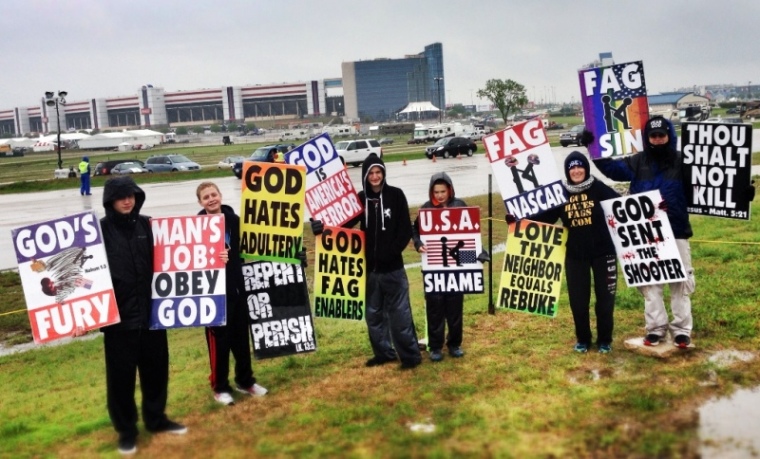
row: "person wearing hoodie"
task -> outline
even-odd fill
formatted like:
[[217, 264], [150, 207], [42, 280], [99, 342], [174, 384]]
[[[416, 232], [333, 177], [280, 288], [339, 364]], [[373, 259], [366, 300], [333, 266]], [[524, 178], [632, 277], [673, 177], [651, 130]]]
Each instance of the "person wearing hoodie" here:
[[[364, 203], [364, 212], [343, 225], [348, 228], [360, 223], [360, 228], [365, 234], [365, 250], [367, 266], [367, 276], [365, 314], [369, 337], [374, 356], [365, 363], [370, 367], [400, 360], [402, 369], [413, 369], [421, 363], [421, 356], [414, 324], [409, 296], [409, 284], [404, 265], [402, 253], [411, 240], [412, 229], [407, 200], [402, 190], [387, 184], [385, 163], [373, 152], [362, 163], [363, 190], [358, 193], [360, 201]], [[313, 220], [311, 226], [315, 235], [322, 232], [323, 224], [320, 220]]]
[[147, 430], [154, 433], [166, 432], [181, 435], [187, 432], [186, 427], [168, 419], [165, 412], [168, 391], [169, 361], [167, 330], [151, 330], [149, 326], [153, 270], [153, 235], [149, 218], [139, 214], [146, 198], [145, 194], [129, 176], [112, 177], [105, 183], [103, 198], [105, 216], [100, 220], [105, 248], [116, 302], [121, 322], [103, 328], [106, 376], [107, 407], [112, 424], [119, 435], [118, 451], [123, 454], [134, 454], [136, 450], [138, 414], [135, 399], [136, 376], [139, 374], [142, 397], [142, 411], [143, 421]]
[[[463, 336], [463, 306], [464, 294], [457, 292], [425, 293], [428, 334], [428, 346], [430, 350], [430, 359], [435, 362], [443, 360], [443, 350], [446, 323], [448, 323], [449, 333], [445, 343], [451, 356], [456, 358], [463, 357], [464, 353], [461, 347]], [[421, 208], [467, 207], [467, 205], [463, 200], [456, 198], [452, 180], [444, 171], [431, 175], [429, 190], [429, 200], [423, 204]], [[420, 237], [419, 228], [419, 216], [414, 220], [412, 237], [415, 249], [420, 253], [427, 252], [426, 248]]]
[[84, 156], [78, 166], [80, 174], [80, 195], [91, 195], [90, 188], [90, 169], [89, 158], [86, 156]]
[[[630, 182], [630, 193], [635, 194], [655, 190], [659, 191], [663, 200], [659, 208], [666, 210], [675, 238], [686, 276], [686, 281], [668, 284], [670, 289], [670, 304], [673, 320], [668, 323], [668, 315], [664, 300], [664, 284], [650, 285], [638, 287], [644, 298], [646, 330], [644, 345], [655, 346], [664, 339], [669, 328], [674, 338], [674, 346], [685, 349], [690, 345], [693, 322], [690, 295], [695, 291], [695, 281], [690, 248], [688, 240], [693, 234], [687, 211], [686, 187], [691, 185], [684, 171], [682, 156], [676, 148], [676, 137], [675, 130], [670, 122], [661, 116], [654, 116], [647, 121], [644, 130], [644, 150], [635, 154], [626, 156], [621, 159], [604, 158], [594, 160], [594, 164], [604, 175], [613, 180]], [[583, 142], [587, 145], [594, 139], [587, 139]]]
[[213, 214], [220, 214], [224, 216], [225, 239], [227, 251], [219, 257], [225, 262], [227, 323], [223, 326], [205, 327], [205, 333], [209, 355], [211, 372], [209, 379], [215, 400], [224, 405], [232, 405], [234, 401], [228, 378], [230, 351], [235, 358], [235, 390], [246, 395], [264, 396], [268, 390], [256, 383], [252, 368], [250, 349], [248, 311], [240, 254], [240, 220], [231, 207], [222, 203], [222, 194], [214, 182], [202, 182], [196, 189], [197, 199], [202, 208], [198, 215]]
[[549, 223], [560, 220], [567, 231], [565, 266], [569, 302], [574, 321], [576, 340], [574, 352], [586, 353], [592, 344], [592, 335], [589, 310], [591, 295], [592, 275], [594, 284], [597, 343], [598, 352], [605, 354], [612, 350], [614, 320], [613, 315], [617, 284], [617, 270], [615, 248], [608, 230], [601, 201], [620, 197], [619, 193], [591, 175], [589, 161], [582, 152], [574, 151], [564, 160], [564, 169], [567, 180], [563, 185], [568, 196], [568, 203], [530, 218], [534, 220]]

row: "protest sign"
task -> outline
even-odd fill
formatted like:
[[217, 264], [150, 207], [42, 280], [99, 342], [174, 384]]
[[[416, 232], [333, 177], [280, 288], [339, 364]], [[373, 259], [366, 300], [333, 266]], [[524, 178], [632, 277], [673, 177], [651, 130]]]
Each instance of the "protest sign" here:
[[642, 151], [644, 147], [643, 129], [649, 117], [649, 109], [642, 61], [637, 61], [596, 68], [578, 70], [581, 90], [581, 98], [586, 129], [593, 133], [595, 140], [588, 147], [590, 157], [594, 159], [625, 155]]
[[39, 344], [70, 336], [78, 329], [85, 331], [120, 322], [99, 221], [94, 213], [86, 212], [18, 228], [12, 230], [12, 237], [18, 263], [20, 277], [28, 311], [34, 343]]
[[565, 190], [561, 183], [563, 177], [558, 169], [541, 120], [533, 119], [507, 128], [483, 138], [483, 143], [507, 211], [518, 219], [526, 218], [566, 203]]
[[601, 204], [606, 216], [608, 226], [627, 285], [630, 287], [686, 281], [686, 276], [673, 233], [666, 212], [657, 207], [662, 200], [659, 190], [602, 201]]
[[306, 171], [306, 180], [305, 203], [311, 217], [316, 220], [321, 220], [325, 226], [340, 226], [362, 212], [362, 206], [345, 166], [342, 162], [328, 134], [324, 133], [310, 140], [285, 154], [285, 161], [290, 164], [304, 166]]
[[250, 262], [243, 265], [243, 272], [254, 352], [254, 358], [261, 359], [292, 355], [316, 350], [316, 341], [304, 270], [300, 264], [269, 262]]
[[334, 227], [326, 227], [322, 233], [316, 237], [315, 274], [314, 288], [315, 302], [315, 317], [321, 317], [352, 320], [364, 320], [364, 311], [366, 291], [366, 263], [364, 247], [365, 240], [363, 231]]
[[159, 329], [186, 327], [217, 326], [226, 325], [226, 287], [225, 264], [219, 257], [220, 253], [225, 250], [225, 237], [224, 216], [221, 214], [180, 217], [151, 218], [154, 248], [150, 329]]
[[695, 214], [746, 220], [750, 219], [750, 201], [744, 197], [744, 192], [750, 185], [751, 178], [752, 124], [683, 123], [681, 131], [681, 149], [688, 176], [692, 186], [687, 188], [687, 212]]
[[521, 220], [509, 225], [505, 256], [498, 296], [498, 307], [549, 317], [556, 317], [560, 291], [567, 236], [565, 228], [558, 226], [526, 220]]
[[480, 293], [484, 292], [483, 281], [483, 265], [476, 259], [482, 250], [482, 244], [480, 230], [480, 209], [476, 207], [448, 207], [446, 208], [428, 208], [420, 209], [418, 221], [420, 238], [426, 249], [422, 254], [422, 274], [425, 293]]
[[301, 263], [296, 254], [302, 251], [304, 211], [303, 207], [305, 187], [305, 166], [246, 161], [243, 165], [242, 178], [242, 191], [240, 216], [241, 230], [241, 257], [252, 260], [263, 260], [294, 263]]

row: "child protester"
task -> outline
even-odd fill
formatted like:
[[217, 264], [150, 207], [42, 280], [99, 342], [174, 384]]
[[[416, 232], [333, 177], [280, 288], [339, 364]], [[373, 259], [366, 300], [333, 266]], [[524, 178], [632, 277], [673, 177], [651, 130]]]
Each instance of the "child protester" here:
[[[465, 356], [461, 347], [463, 336], [463, 294], [459, 292], [425, 293], [428, 334], [428, 346], [430, 350], [430, 358], [434, 363], [443, 360], [442, 348], [444, 344], [445, 326], [447, 323], [449, 332], [445, 343], [451, 357], [458, 358]], [[421, 206], [421, 208], [466, 207], [467, 205], [464, 201], [455, 197], [454, 188], [451, 178], [444, 172], [440, 172], [433, 175], [430, 180], [429, 193], [430, 199]], [[420, 238], [418, 216], [413, 225], [412, 238], [416, 251], [424, 254], [427, 250]], [[478, 256], [478, 260], [482, 262], [489, 261], [489, 254], [484, 251]]]
[[589, 312], [592, 274], [596, 301], [595, 310], [597, 321], [597, 347], [599, 352], [605, 354], [612, 351], [613, 315], [617, 284], [617, 271], [615, 249], [606, 225], [605, 217], [600, 203], [604, 200], [620, 197], [619, 193], [591, 175], [589, 162], [585, 155], [575, 150], [564, 161], [564, 168], [567, 179], [563, 184], [568, 196], [568, 201], [565, 205], [549, 210], [530, 219], [553, 224], [560, 219], [568, 234], [565, 261], [565, 269], [570, 307], [572, 312], [577, 342], [574, 347], [575, 352], [586, 353], [591, 345], [592, 337]]

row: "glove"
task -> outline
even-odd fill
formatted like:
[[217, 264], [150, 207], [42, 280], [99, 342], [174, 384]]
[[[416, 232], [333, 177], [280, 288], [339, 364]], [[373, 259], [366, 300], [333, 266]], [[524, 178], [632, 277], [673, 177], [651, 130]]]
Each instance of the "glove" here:
[[299, 259], [303, 268], [307, 268], [308, 267], [307, 258], [307, 254], [305, 250], [302, 250], [296, 254], [296, 258]]
[[580, 141], [583, 146], [587, 148], [590, 144], [594, 142], [595, 138], [594, 134], [590, 131], [586, 129], [585, 128], [581, 135]]
[[667, 212], [668, 208], [667, 203], [665, 200], [662, 200], [658, 205], [658, 209]]
[[490, 255], [487, 250], [482, 250], [480, 254], [478, 255], [477, 260], [481, 263], [490, 262]]
[[505, 217], [505, 221], [509, 224], [515, 223], [517, 220], [515, 216], [511, 214], [506, 214]]
[[756, 190], [754, 186], [754, 179], [745, 191], [745, 196], [748, 202], [752, 202], [753, 201], [755, 196]]
[[310, 218], [311, 229], [313, 233], [315, 236], [321, 234], [324, 230], [324, 225], [322, 221], [320, 220], [315, 220], [312, 218]]

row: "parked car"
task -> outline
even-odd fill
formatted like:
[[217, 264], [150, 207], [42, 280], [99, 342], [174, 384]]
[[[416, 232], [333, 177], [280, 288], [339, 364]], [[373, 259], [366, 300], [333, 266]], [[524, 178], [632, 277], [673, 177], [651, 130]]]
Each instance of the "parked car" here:
[[358, 139], [354, 140], [346, 140], [335, 143], [335, 148], [340, 157], [344, 165], [351, 165], [360, 166], [369, 155], [373, 152], [382, 159], [382, 148], [379, 142], [374, 139]]
[[164, 172], [191, 171], [200, 170], [201, 168], [199, 164], [189, 159], [183, 155], [175, 154], [171, 154], [167, 155], [162, 155], [152, 156], [148, 158], [144, 165], [148, 172]]
[[394, 140], [391, 138], [382, 138], [377, 142], [381, 145], [389, 145], [393, 144]]
[[111, 174], [118, 175], [140, 173], [147, 173], [148, 170], [140, 164], [136, 162], [124, 162], [118, 164], [111, 169]]
[[92, 170], [93, 176], [103, 175], [107, 175], [111, 174], [112, 169], [117, 165], [122, 163], [129, 162], [136, 163], [142, 167], [144, 166], [143, 161], [135, 159], [121, 159], [117, 160], [110, 160], [106, 161], [98, 162]]
[[581, 147], [581, 137], [585, 127], [584, 125], [577, 125], [572, 127], [569, 131], [563, 132], [560, 135], [560, 144], [564, 147], [574, 144]]
[[229, 169], [233, 167], [236, 162], [242, 162], [245, 158], [242, 156], [229, 156], [219, 161], [217, 165], [218, 169]]
[[477, 150], [477, 145], [473, 140], [463, 137], [444, 137], [435, 142], [433, 145], [426, 147], [426, 156], [431, 159], [435, 156], [446, 158], [455, 157], [461, 154], [461, 155], [472, 156]]
[[295, 148], [295, 144], [290, 143], [288, 144], [277, 144], [264, 146], [257, 149], [251, 154], [249, 158], [241, 158], [241, 160], [234, 163], [232, 170], [235, 176], [240, 179], [242, 178], [243, 160], [267, 162], [274, 162], [274, 156], [276, 152], [285, 153], [291, 149]]

